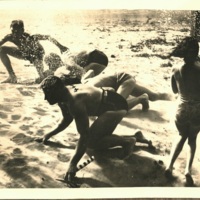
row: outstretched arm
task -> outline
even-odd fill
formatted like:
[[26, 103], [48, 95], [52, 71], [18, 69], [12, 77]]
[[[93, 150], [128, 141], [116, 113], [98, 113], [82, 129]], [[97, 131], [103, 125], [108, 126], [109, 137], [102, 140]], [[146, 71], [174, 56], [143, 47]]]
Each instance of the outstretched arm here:
[[39, 40], [48, 40], [54, 44], [60, 49], [61, 53], [68, 51], [69, 51], [69, 48], [64, 46], [61, 44], [55, 39], [48, 35], [44, 35], [36, 34], [38, 35], [33, 35], [33, 37]]
[[69, 126], [69, 125], [73, 120], [73, 118], [69, 112], [69, 111], [66, 105], [62, 104], [58, 104], [61, 110], [63, 117], [63, 118], [59, 125], [53, 130], [44, 136], [43, 141], [42, 139], [43, 143], [45, 143], [53, 136], [57, 134], [62, 131]]

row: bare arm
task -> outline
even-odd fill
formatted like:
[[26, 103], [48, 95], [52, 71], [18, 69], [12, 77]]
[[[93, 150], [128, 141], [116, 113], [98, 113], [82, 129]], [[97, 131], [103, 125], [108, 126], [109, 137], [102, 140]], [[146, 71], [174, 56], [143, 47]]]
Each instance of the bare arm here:
[[49, 35], [43, 35], [37, 34], [32, 36], [38, 40], [48, 40], [54, 44], [60, 49], [61, 53], [65, 52], [69, 50], [69, 48], [64, 46], [57, 41], [57, 40], [53, 38]]
[[6, 35], [1, 41], [0, 39], [0, 46], [1, 46], [5, 43], [11, 40], [11, 36], [10, 35]]
[[69, 125], [73, 120], [73, 118], [69, 112], [69, 111], [66, 105], [62, 104], [58, 104], [61, 110], [63, 117], [62, 121], [60, 123], [56, 128], [44, 136], [43, 141], [43, 143], [47, 142], [51, 137], [57, 134], [62, 131], [69, 126]]
[[91, 78], [95, 76], [94, 71], [95, 70], [89, 70], [83, 75], [82, 79], [83, 83], [86, 79]]
[[75, 120], [77, 129], [80, 135], [80, 137], [76, 147], [75, 153], [71, 159], [68, 170], [66, 175], [65, 180], [70, 181], [72, 180], [76, 173], [77, 165], [77, 164], [84, 154], [86, 150], [87, 146], [87, 142], [89, 133], [89, 119], [86, 110], [87, 109], [83, 107], [85, 106], [79, 105], [79, 109], [76, 110]]
[[178, 92], [178, 90], [174, 76], [173, 74], [171, 78], [171, 84], [172, 90], [176, 95]]

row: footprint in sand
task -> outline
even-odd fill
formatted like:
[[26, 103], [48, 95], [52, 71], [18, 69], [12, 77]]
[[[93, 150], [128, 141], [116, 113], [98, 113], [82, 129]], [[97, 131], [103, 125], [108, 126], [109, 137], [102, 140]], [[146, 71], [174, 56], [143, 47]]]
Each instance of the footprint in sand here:
[[25, 90], [28, 88], [17, 88], [22, 95], [25, 96], [32, 96], [33, 97], [34, 96], [34, 92], [33, 92], [29, 90]]
[[[78, 140], [78, 135], [75, 133], [68, 133], [68, 137], [67, 141], [70, 142], [75, 142], [75, 144]], [[65, 139], [65, 141], [66, 141], [66, 140]]]
[[22, 133], [20, 133], [18, 134], [12, 138], [11, 137], [11, 141], [12, 141], [18, 144], [24, 144], [32, 142], [33, 140], [31, 137], [27, 136]]
[[68, 154], [64, 154], [58, 153], [57, 157], [59, 161], [64, 162], [68, 162], [70, 159], [70, 155]]
[[19, 127], [20, 129], [24, 131], [28, 131], [29, 129], [29, 125], [23, 125]]
[[13, 156], [18, 156], [22, 155], [22, 152], [20, 148], [16, 148], [12, 150], [14, 151], [10, 154]]
[[0, 112], [0, 118], [2, 119], [6, 119], [8, 117], [6, 113], [2, 112]]
[[36, 135], [39, 136], [43, 136], [44, 134], [44, 130], [43, 129], [39, 129], [39, 131], [38, 129]]
[[0, 103], [0, 110], [2, 111], [11, 112], [12, 111], [12, 107], [9, 105], [1, 105]]
[[13, 167], [13, 166], [17, 167], [17, 166], [21, 167], [19, 166], [25, 166], [27, 164], [25, 158], [12, 158], [14, 159], [9, 159], [4, 165], [4, 167], [9, 168]]
[[31, 117], [25, 117], [24, 116], [23, 121], [28, 120], [26, 121], [30, 120], [33, 120], [33, 118]]
[[46, 150], [46, 146], [42, 144], [38, 143], [34, 143], [29, 145], [28, 144], [27, 149], [31, 150], [35, 150], [43, 152], [47, 151]]
[[33, 108], [36, 110], [36, 114], [41, 115], [43, 116], [46, 112], [46, 110], [36, 107]]
[[21, 115], [11, 115], [12, 120], [19, 120], [21, 117]]

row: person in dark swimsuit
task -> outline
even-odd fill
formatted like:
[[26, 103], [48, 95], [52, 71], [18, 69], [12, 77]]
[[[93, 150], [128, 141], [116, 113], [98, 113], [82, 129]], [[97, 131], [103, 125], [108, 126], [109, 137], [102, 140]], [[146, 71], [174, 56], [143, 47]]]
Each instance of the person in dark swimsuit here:
[[137, 83], [136, 82], [135, 78], [131, 75], [125, 72], [120, 71], [116, 72], [110, 71], [105, 69], [105, 65], [94, 63], [99, 61], [98, 60], [89, 64], [83, 68], [79, 66], [76, 62], [66, 62], [68, 61], [63, 62], [59, 56], [59, 55], [53, 53], [45, 56], [45, 60], [47, 60], [46, 64], [52, 69], [51, 73], [60, 78], [65, 82], [65, 76], [68, 80], [69, 75], [75, 77], [75, 76], [84, 84], [85, 84], [97, 87], [106, 87], [113, 88], [113, 90], [122, 96], [126, 99], [128, 103], [129, 109], [131, 109], [140, 103], [142, 106], [142, 110], [147, 111], [149, 108], [149, 101], [166, 100], [171, 100], [172, 98], [169, 94], [165, 93], [155, 92]]
[[[120, 146], [122, 147], [124, 154], [123, 156], [124, 158], [132, 154], [136, 139], [133, 137], [126, 138], [118, 135], [113, 134], [113, 133], [117, 126], [123, 118], [128, 112], [128, 106], [126, 101], [123, 97], [116, 93], [111, 91], [83, 84], [77, 84], [69, 85], [65, 86], [61, 79], [55, 76], [49, 76], [42, 81], [41, 86], [45, 96], [45, 100], [47, 100], [50, 105], [58, 104], [61, 110], [63, 117], [62, 121], [55, 129], [45, 136], [44, 142], [54, 135], [55, 135], [64, 130], [74, 119], [76, 124], [77, 130], [79, 132], [80, 136], [75, 152], [70, 161], [68, 170], [65, 177], [65, 181], [71, 181], [74, 177], [76, 173], [77, 164], [82, 157], [85, 152], [87, 148], [98, 150], [108, 149], [113, 147]], [[95, 116], [97, 117], [89, 127], [89, 116]]]
[[[24, 24], [22, 20], [13, 20], [10, 26], [11, 30], [12, 33], [7, 35], [1, 40], [0, 41], [0, 57], [3, 64], [6, 68], [9, 74], [9, 78], [5, 80], [1, 83], [17, 83], [17, 78], [12, 67], [11, 62], [9, 56], [12, 56], [16, 58], [30, 61], [30, 63], [33, 63], [36, 67], [40, 80], [44, 79], [43, 70], [43, 57], [45, 53], [44, 49], [40, 43], [38, 42], [41, 40], [48, 40], [55, 44], [59, 49], [60, 49], [61, 53], [65, 52], [69, 50], [68, 48], [62, 45], [56, 40], [48, 35], [41, 35], [39, 34], [31, 35], [25, 32], [24, 31]], [[6, 46], [2, 46], [5, 42], [10, 42], [14, 43], [17, 47]]]

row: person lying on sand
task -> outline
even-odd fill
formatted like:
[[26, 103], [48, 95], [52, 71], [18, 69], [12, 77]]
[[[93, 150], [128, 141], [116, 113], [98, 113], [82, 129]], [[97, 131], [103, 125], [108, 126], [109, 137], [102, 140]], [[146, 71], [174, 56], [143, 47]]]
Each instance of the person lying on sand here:
[[96, 49], [92, 51], [82, 51], [77, 53], [73, 53], [69, 55], [68, 59], [73, 60], [75, 63], [84, 68], [86, 68], [86, 72], [87, 71], [89, 63], [97, 63], [105, 66], [106, 67], [108, 66], [108, 62], [109, 62], [107, 55], [103, 52], [97, 49]]
[[[74, 119], [76, 124], [77, 130], [80, 135], [75, 152], [70, 161], [69, 166], [67, 172], [65, 176], [65, 181], [71, 182], [76, 175], [77, 164], [84, 154], [87, 148], [98, 150], [108, 149], [114, 147], [119, 146], [123, 149], [123, 153], [122, 158], [126, 158], [132, 154], [136, 139], [133, 137], [126, 138], [118, 135], [113, 134], [113, 133], [117, 126], [126, 114], [128, 110], [128, 106], [126, 100], [120, 95], [115, 92], [105, 89], [95, 87], [84, 84], [77, 84], [69, 85], [65, 86], [60, 78], [53, 76], [49, 76], [42, 81], [40, 85], [43, 91], [46, 99], [50, 105], [58, 104], [61, 110], [63, 117], [63, 119], [56, 129], [55, 129], [49, 134], [54, 135], [64, 130], [72, 121]], [[89, 124], [89, 116], [94, 116], [98, 117], [94, 121], [90, 127]]]
[[[151, 101], [164, 100], [171, 100], [172, 96], [166, 93], [159, 93], [154, 92], [147, 88], [138, 84], [133, 76], [127, 73], [119, 71], [120, 72], [114, 72], [106, 70], [102, 71], [99, 75], [92, 77], [92, 76], [89, 78], [85, 78], [85, 74], [82, 78], [81, 83], [91, 85], [97, 87], [112, 87], [117, 93], [121, 95], [126, 99], [127, 99], [129, 105], [129, 109], [133, 108], [136, 105], [132, 105], [130, 97], [137, 97], [142, 96], [140, 95], [146, 96], [146, 102], [149, 100]], [[143, 107], [143, 110], [148, 110], [149, 106], [145, 103], [145, 98], [141, 103]], [[97, 66], [100, 64], [94, 63], [92, 64]], [[57, 72], [53, 73], [56, 74], [56, 73]]]
[[175, 141], [172, 150], [171, 148], [170, 159], [165, 171], [166, 178], [174, 178], [172, 174], [173, 166], [183, 147], [186, 140], [188, 139], [188, 147], [189, 145], [187, 162], [185, 170], [186, 184], [188, 186], [193, 186], [194, 182], [191, 175], [191, 171], [193, 160], [195, 155], [197, 134], [199, 133], [200, 129], [200, 67], [200, 63], [198, 60], [199, 46], [197, 40], [191, 37], [185, 37], [181, 42], [174, 50], [171, 54], [171, 56], [183, 58], [184, 60], [184, 65], [178, 68], [173, 68], [172, 81], [172, 88], [173, 92], [179, 94], [179, 103], [176, 114], [175, 122], [179, 135], [177, 141]]
[[[22, 20], [13, 20], [10, 26], [11, 30], [11, 34], [6, 35], [0, 42], [0, 57], [3, 64], [6, 68], [9, 74], [9, 78], [5, 80], [1, 83], [17, 83], [17, 78], [12, 67], [9, 57], [10, 56], [20, 59], [28, 60], [35, 65], [41, 81], [44, 77], [43, 72], [43, 63], [44, 49], [40, 43], [38, 42], [41, 40], [48, 40], [55, 44], [59, 49], [60, 49], [61, 53], [65, 52], [69, 50], [68, 48], [62, 45], [56, 40], [48, 35], [41, 35], [39, 34], [31, 35], [25, 32], [24, 31], [24, 24]], [[2, 45], [7, 42], [11, 42], [13, 43], [18, 47], [2, 46]]]
[[[163, 100], [171, 100], [171, 96], [166, 93], [156, 93], [152, 91], [147, 88], [137, 84], [133, 76], [124, 72], [114, 72], [107, 70], [105, 70], [105, 66], [98, 63], [90, 63], [85, 68], [89, 70], [84, 72], [85, 71], [78, 70], [78, 67], [76, 63], [71, 63], [71, 65], [58, 65], [61, 63], [55, 54], [54, 56], [48, 56], [48, 62], [45, 64], [49, 65], [49, 68], [56, 69], [54, 75], [60, 78], [65, 82], [65, 76], [68, 80], [68, 77], [77, 76], [83, 84], [87, 84], [98, 87], [109, 87], [114, 89], [118, 93], [124, 97], [128, 102], [129, 110], [136, 106], [136, 105], [141, 104], [144, 111], [149, 109], [149, 104], [148, 100], [152, 101]], [[51, 67], [52, 63], [55, 67]], [[76, 70], [72, 69], [75, 68]], [[139, 98], [132, 98], [137, 97]]]
[[[81, 79], [84, 75], [84, 79], [95, 76], [99, 74], [106, 68], [108, 63], [108, 59], [106, 55], [101, 51], [100, 51], [96, 49], [92, 51], [91, 52], [83, 51], [82, 51], [78, 53], [72, 53], [68, 55], [65, 59], [66, 61], [64, 62], [59, 55], [55, 53], [51, 53], [47, 55], [46, 54], [44, 60], [45, 64], [50, 68], [48, 70], [44, 71], [44, 76], [46, 77], [49, 75], [53, 75], [56, 70], [58, 75], [60, 73], [65, 75], [66, 69], [69, 70], [69, 67], [71, 71], [76, 70], [73, 72], [77, 74], [77, 78]], [[100, 65], [95, 65], [92, 63], [97, 63]]]

